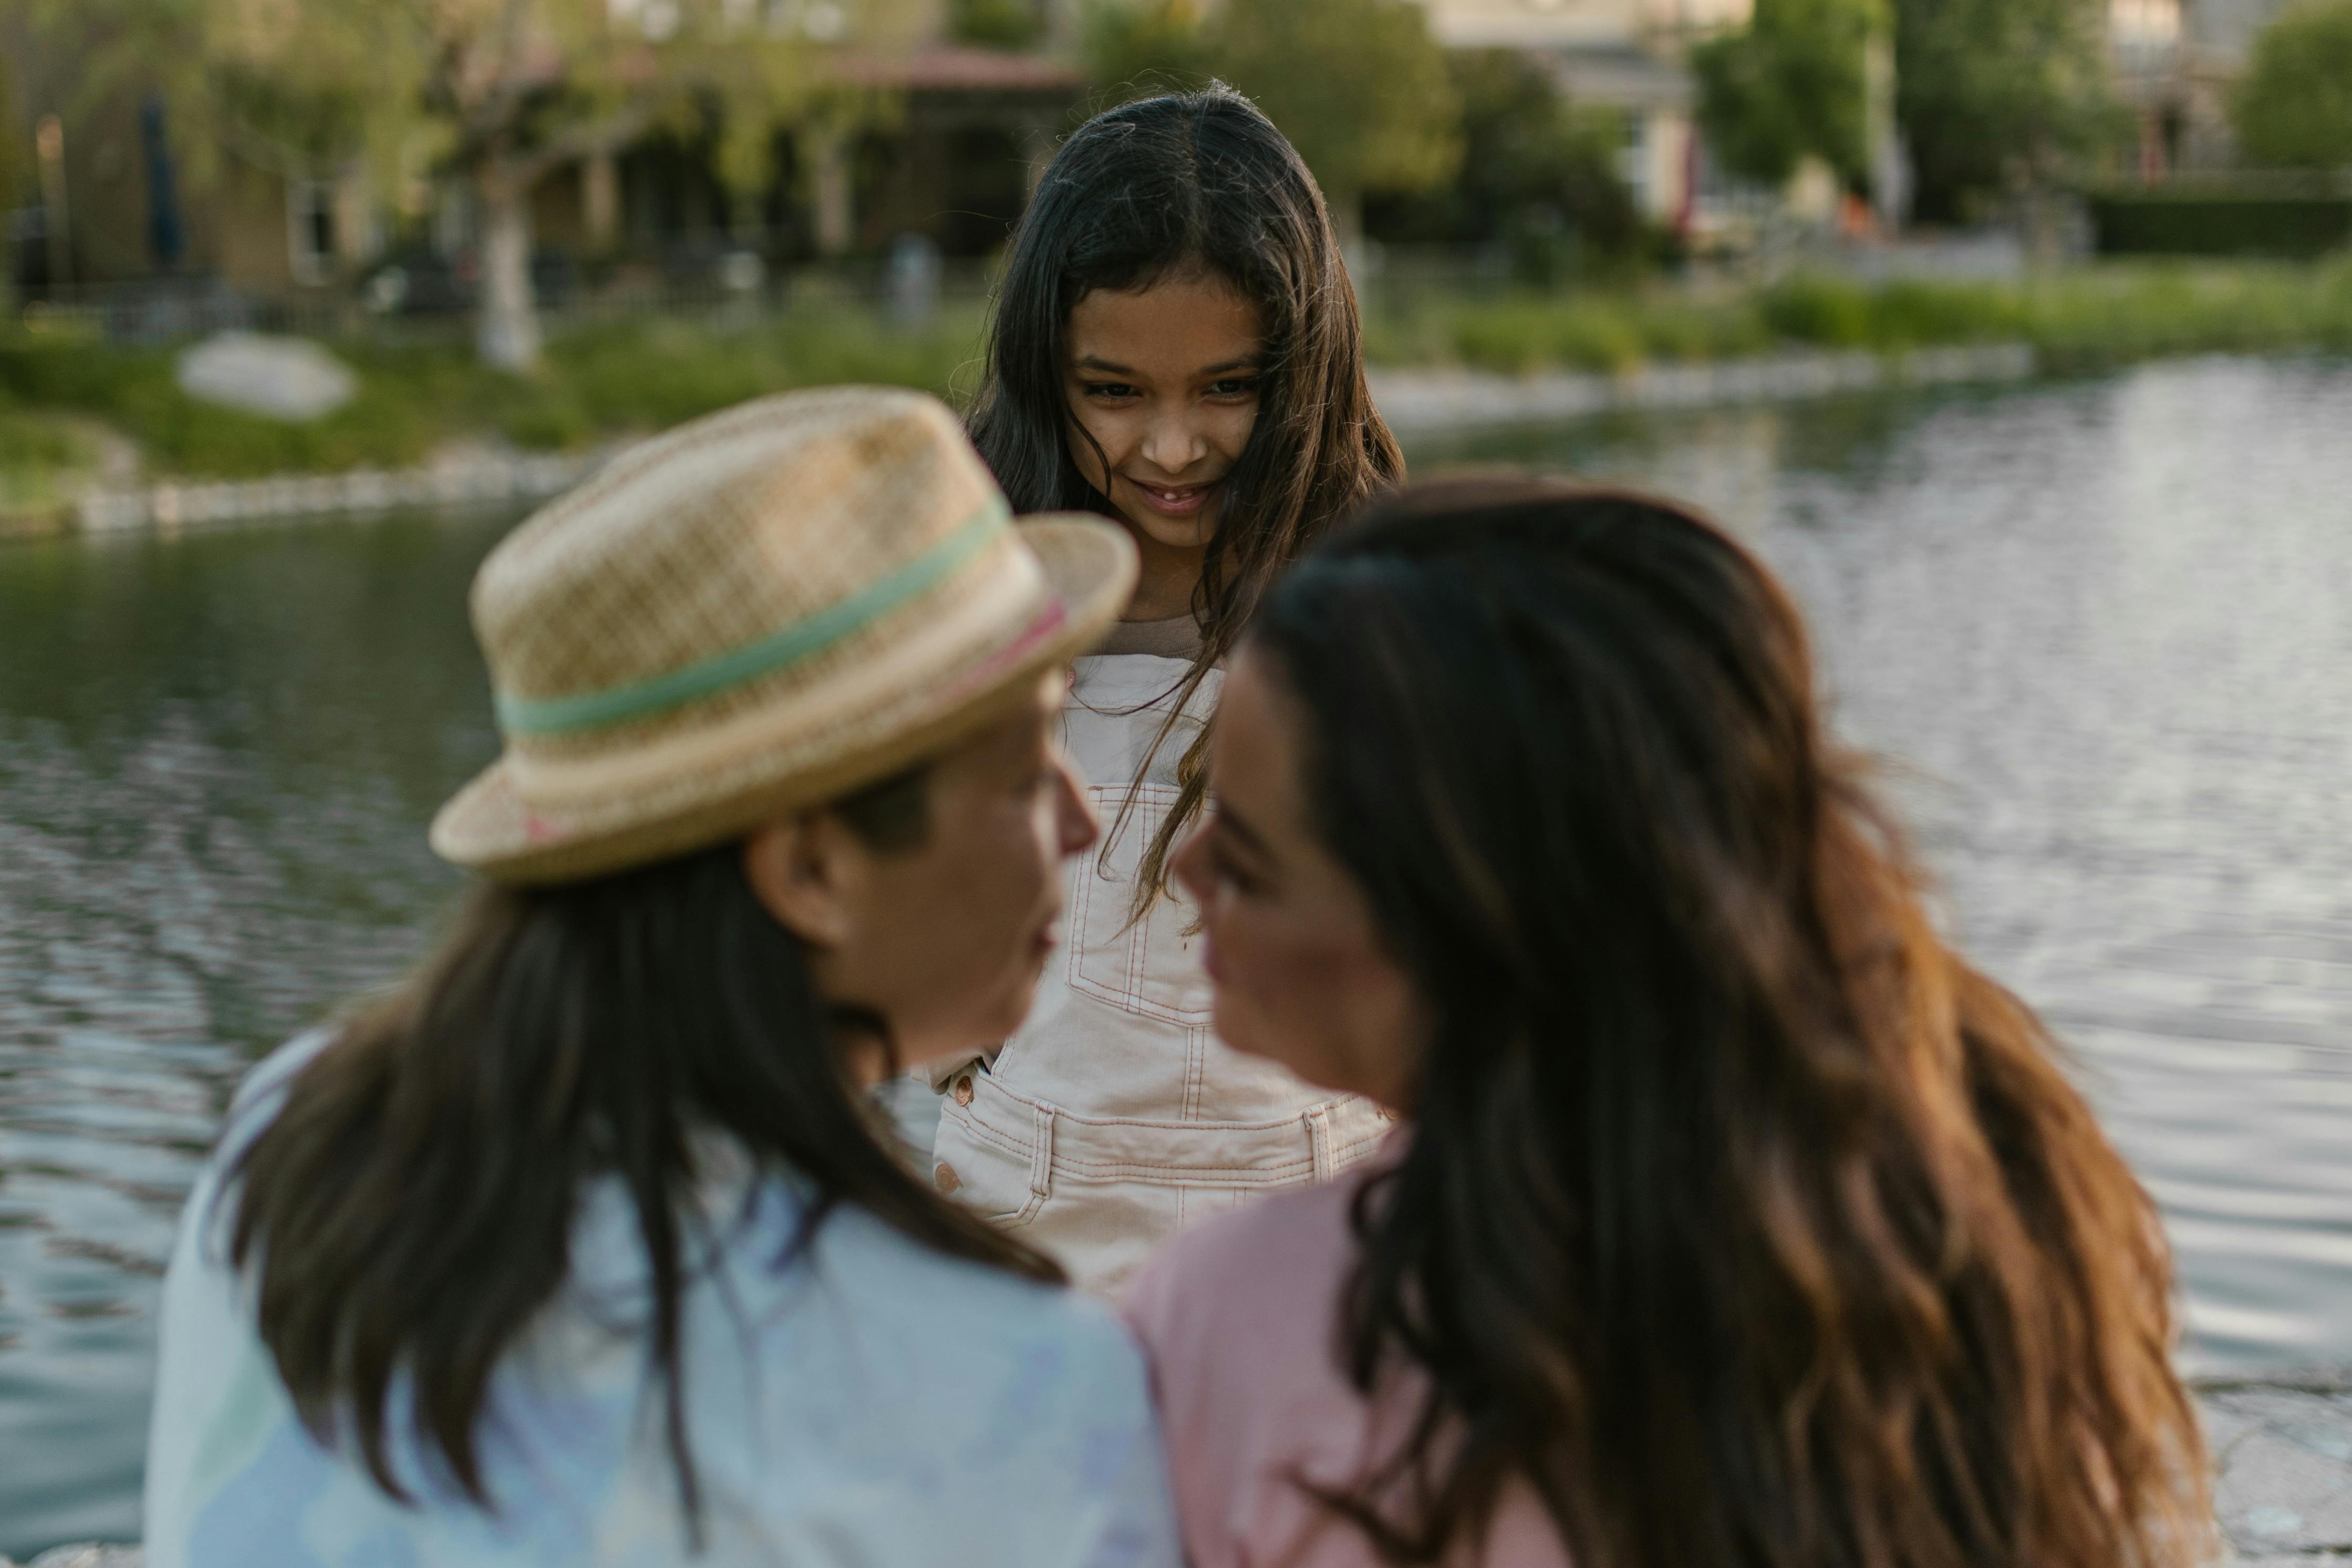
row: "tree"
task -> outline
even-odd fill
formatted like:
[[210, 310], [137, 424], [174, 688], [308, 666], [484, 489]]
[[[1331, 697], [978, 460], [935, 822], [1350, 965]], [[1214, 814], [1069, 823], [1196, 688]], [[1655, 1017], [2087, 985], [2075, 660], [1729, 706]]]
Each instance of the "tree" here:
[[1479, 49], [1454, 52], [1448, 61], [1461, 110], [1462, 162], [1457, 176], [1434, 191], [1386, 197], [1368, 204], [1367, 227], [1383, 239], [1506, 245], [1517, 273], [1528, 283], [1557, 282], [1575, 256], [1615, 261], [1633, 254], [1643, 237], [1643, 223], [1617, 164], [1622, 121], [1612, 112], [1583, 109], [1562, 97], [1549, 70], [1519, 50]]
[[1749, 26], [1738, 32], [1706, 41], [1694, 47], [1691, 62], [1700, 88], [1699, 117], [1712, 153], [1727, 171], [1776, 186], [1787, 182], [1805, 157], [1820, 157], [1850, 188], [1864, 185], [1869, 173], [1867, 52], [1871, 40], [1889, 21], [1882, 0], [1758, 0]]
[[1460, 110], [1443, 51], [1428, 33], [1425, 12], [1411, 0], [1229, 0], [1217, 29], [1217, 57], [1223, 73], [1255, 101], [1294, 143], [1316, 174], [1344, 240], [1360, 234], [1365, 192], [1431, 189], [1455, 173], [1461, 160]]
[[2342, 168], [2352, 165], [2352, 0], [2326, 0], [2286, 12], [2270, 24], [2256, 39], [2248, 68], [2233, 97], [2231, 110], [2245, 155], [2257, 163], [2284, 167]]
[[2046, 181], [2097, 144], [2113, 123], [2113, 99], [2105, 50], [2105, 0], [1895, 0], [1896, 116], [1915, 162], [1916, 211], [1926, 219], [1965, 218], [1971, 201], [2007, 187]]
[[1297, 149], [1321, 184], [1336, 226], [1350, 240], [1360, 231], [1361, 203], [1366, 192], [1426, 190], [1451, 177], [1461, 162], [1460, 110], [1444, 52], [1429, 35], [1424, 12], [1413, 0], [1226, 0], [1218, 15], [1205, 18], [1193, 0], [1149, 0], [1133, 6], [1106, 0], [1089, 16], [1089, 57], [1098, 81], [1118, 93], [1186, 87], [1220, 76], [1251, 97]]
[[1017, 49], [1034, 45], [1045, 30], [1045, 20], [1034, 0], [953, 0], [949, 16], [950, 32], [959, 41], [988, 47]]
[[457, 176], [472, 189], [481, 223], [478, 350], [488, 363], [522, 371], [537, 364], [541, 339], [530, 279], [530, 199], [536, 185], [556, 170], [619, 148], [659, 123], [688, 130], [716, 124], [719, 174], [732, 190], [751, 192], [769, 178], [776, 126], [846, 93], [828, 85], [824, 59], [839, 43], [887, 39], [896, 7], [877, 0], [857, 7], [789, 0], [42, 0], [52, 15], [109, 39], [93, 86], [136, 75], [164, 88], [201, 148], [223, 148], [298, 178], [364, 173], [388, 196], [414, 193], [431, 172]]
[[[32, 185], [30, 150], [16, 97], [15, 69], [11, 62], [0, 59], [0, 218], [13, 213], [19, 204], [20, 193]], [[0, 237], [0, 330], [5, 330], [14, 311], [14, 257], [4, 237]], [[0, 37], [4, 37], [8, 19], [0, 6]]]
[[1088, 73], [1106, 103], [1123, 101], [1157, 92], [1194, 90], [1216, 78], [1215, 42], [1196, 0], [1096, 0], [1085, 13], [1083, 22], [1084, 52]]

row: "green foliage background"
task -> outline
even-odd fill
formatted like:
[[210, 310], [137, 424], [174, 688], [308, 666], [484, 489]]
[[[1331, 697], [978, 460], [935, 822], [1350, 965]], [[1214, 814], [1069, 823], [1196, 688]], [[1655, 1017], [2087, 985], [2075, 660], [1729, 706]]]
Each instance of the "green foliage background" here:
[[1748, 27], [1695, 46], [1690, 61], [1700, 88], [1700, 119], [1715, 157], [1732, 172], [1774, 185], [1785, 183], [1806, 155], [1822, 158], [1849, 187], [1863, 184], [1868, 172], [1866, 50], [1871, 38], [1892, 20], [1884, 0], [1759, 0]]
[[2270, 25], [2257, 38], [2246, 75], [2239, 84], [2231, 105], [2244, 152], [2254, 162], [2279, 167], [2352, 168], [2352, 0], [2324, 0], [2288, 11]]
[[1336, 222], [1347, 228], [1366, 192], [1427, 190], [1453, 176], [1461, 162], [1460, 106], [1444, 52], [1429, 35], [1425, 15], [1412, 0], [1227, 0], [1213, 16], [1193, 0], [1097, 0], [1087, 17], [1088, 69], [1111, 101], [1151, 92], [1193, 87], [1220, 77], [1250, 97], [1293, 141], [1324, 189]]
[[1561, 98], [1544, 66], [1512, 49], [1455, 51], [1448, 62], [1461, 111], [1462, 162], [1456, 177], [1430, 191], [1384, 197], [1368, 206], [1367, 229], [1383, 241], [1504, 246], [1508, 249], [1515, 276], [1526, 283], [1550, 284], [1617, 267], [1635, 258], [1645, 238], [1643, 225], [1615, 164], [1622, 132], [1621, 118], [1609, 110], [1582, 108]]
[[1915, 214], [1929, 222], [1965, 221], [2005, 190], [2046, 182], [2067, 171], [2115, 133], [2117, 121], [2105, 55], [2105, 0], [1895, 0], [1897, 118], [1909, 144], [1916, 176]]

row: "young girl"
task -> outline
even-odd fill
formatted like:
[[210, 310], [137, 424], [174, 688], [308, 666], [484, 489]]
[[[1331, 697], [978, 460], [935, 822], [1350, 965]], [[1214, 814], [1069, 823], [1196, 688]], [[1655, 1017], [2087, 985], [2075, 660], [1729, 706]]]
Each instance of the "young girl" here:
[[1370, 1175], [1278, 1199], [1180, 1237], [1139, 1279], [1128, 1306], [1153, 1360], [1190, 1562], [1197, 1568], [1433, 1563], [1596, 1568], [2189, 1568], [2210, 1560], [2204, 1458], [2191, 1409], [2169, 1364], [2169, 1276], [2156, 1213], [2065, 1078], [2034, 1015], [1937, 939], [1894, 833], [1821, 727], [1801, 622], [1767, 571], [1715, 528], [1672, 506], [1549, 481], [1454, 480], [1387, 503], [1271, 591], [1230, 670], [1214, 739], [1214, 810], [1178, 861], [1202, 911], [1220, 1033], [1318, 1083], [1375, 1096], [1410, 1119]]
[[1399, 449], [1369, 401], [1355, 300], [1314, 180], [1281, 134], [1242, 97], [1218, 89], [1128, 104], [1090, 120], [1053, 161], [1014, 240], [972, 432], [1016, 507], [1096, 509], [1122, 522], [1141, 552], [1141, 579], [1124, 622], [1094, 656], [1078, 661], [1065, 734], [1109, 831], [1103, 850], [1073, 871], [1066, 957], [1048, 973], [1031, 1019], [992, 1060], [949, 1074], [931, 1169], [937, 1186], [1058, 1258], [1082, 1285], [1108, 1289], [1160, 1238], [1192, 1219], [1280, 1187], [1331, 1176], [1374, 1148], [1384, 1124], [1371, 1103], [1310, 1086], [1274, 1064], [1235, 1055], [1215, 1040], [1190, 934], [1196, 915], [1165, 877], [1169, 847], [1202, 806], [1201, 740], [1235, 632], [1265, 585], [1330, 524], [1402, 476]]
[[970, 1052], [1022, 1018], [1064, 897], [1061, 862], [1097, 837], [1055, 742], [1066, 658], [1102, 634], [1130, 590], [1132, 550], [1099, 520], [1041, 519], [1017, 528], [947, 408], [913, 393], [846, 391], [769, 399], [688, 426], [632, 454], [501, 541], [473, 594], [508, 750], [436, 821], [434, 848], [484, 875], [441, 952], [382, 1004], [257, 1068], [188, 1210], [164, 1291], [162, 1354], [147, 1475], [146, 1560], [157, 1568], [838, 1563], [1175, 1566], [1175, 1536], [1139, 1360], [1107, 1312], [1062, 1290], [1051, 1262], [938, 1197], [877, 1140], [860, 1090], [890, 1062]]

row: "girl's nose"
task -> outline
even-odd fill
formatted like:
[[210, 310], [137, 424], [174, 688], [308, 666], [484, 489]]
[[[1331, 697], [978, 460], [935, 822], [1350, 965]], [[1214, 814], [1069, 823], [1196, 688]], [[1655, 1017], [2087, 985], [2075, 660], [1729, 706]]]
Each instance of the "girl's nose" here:
[[1180, 475], [1206, 455], [1207, 442], [1188, 418], [1179, 412], [1154, 420], [1146, 427], [1141, 454], [1154, 467], [1170, 476]]

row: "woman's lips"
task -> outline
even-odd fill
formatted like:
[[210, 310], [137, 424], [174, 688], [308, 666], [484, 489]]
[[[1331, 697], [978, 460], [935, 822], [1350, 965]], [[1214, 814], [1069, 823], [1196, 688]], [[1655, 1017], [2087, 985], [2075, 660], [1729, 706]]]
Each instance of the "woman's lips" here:
[[1171, 517], [1188, 517], [1197, 514], [1205, 505], [1214, 486], [1210, 484], [1178, 486], [1157, 486], [1129, 478], [1129, 482], [1151, 509]]

